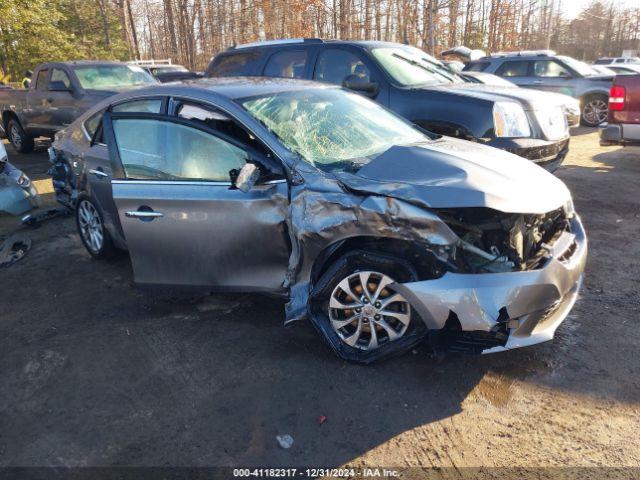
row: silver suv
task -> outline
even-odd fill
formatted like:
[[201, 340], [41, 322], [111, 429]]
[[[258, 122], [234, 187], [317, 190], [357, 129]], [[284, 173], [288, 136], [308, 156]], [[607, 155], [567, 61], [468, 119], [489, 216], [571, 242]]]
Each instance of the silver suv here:
[[507, 79], [522, 87], [558, 92], [571, 96], [580, 100], [581, 108], [581, 124], [588, 126], [597, 126], [607, 120], [608, 100], [608, 93], [614, 76], [600, 74], [587, 64], [567, 56], [557, 55], [552, 50], [530, 51], [498, 53], [483, 57], [469, 62], [465, 67], [464, 71], [480, 71], [494, 74]]

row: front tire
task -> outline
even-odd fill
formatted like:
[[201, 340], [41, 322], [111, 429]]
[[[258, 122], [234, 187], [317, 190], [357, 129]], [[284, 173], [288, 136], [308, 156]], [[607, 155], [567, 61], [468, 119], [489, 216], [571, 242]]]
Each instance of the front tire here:
[[7, 123], [7, 135], [14, 149], [20, 153], [29, 153], [33, 151], [34, 147], [34, 139], [26, 133], [18, 121], [14, 118]]
[[596, 94], [594, 95], [590, 95], [585, 98], [582, 103], [581, 114], [581, 122], [583, 126], [596, 127], [603, 123], [607, 120], [608, 110], [608, 96], [600, 94]]
[[104, 224], [103, 217], [99, 209], [91, 199], [87, 197], [82, 197], [79, 201], [75, 211], [76, 215], [76, 223], [79, 235], [84, 246], [91, 256], [97, 259], [105, 259], [111, 257], [115, 252], [115, 248], [111, 238]]
[[418, 277], [410, 264], [401, 259], [384, 254], [361, 251], [353, 251], [346, 254], [330, 266], [318, 281], [311, 299], [312, 321], [325, 340], [342, 359], [357, 363], [365, 364], [405, 352], [426, 335], [426, 327], [405, 298], [393, 290], [391, 284], [415, 281]]

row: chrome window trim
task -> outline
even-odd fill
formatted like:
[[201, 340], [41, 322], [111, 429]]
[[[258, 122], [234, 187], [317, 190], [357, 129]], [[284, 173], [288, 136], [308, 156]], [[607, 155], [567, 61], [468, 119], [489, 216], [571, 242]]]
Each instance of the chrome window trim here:
[[[187, 185], [206, 186], [210, 185], [217, 186], [231, 186], [232, 182], [223, 181], [189, 180], [160, 180], [120, 179], [112, 180], [112, 184], [130, 184], [141, 185], [145, 184], [158, 185]], [[286, 183], [286, 179], [279, 179], [275, 180], [271, 180], [263, 183], [256, 184], [257, 187], [263, 185], [271, 185], [275, 184]]]

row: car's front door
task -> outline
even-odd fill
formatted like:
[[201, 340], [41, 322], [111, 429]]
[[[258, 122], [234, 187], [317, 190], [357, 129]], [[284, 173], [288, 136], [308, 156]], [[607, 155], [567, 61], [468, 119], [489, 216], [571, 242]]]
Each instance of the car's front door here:
[[46, 97], [46, 103], [49, 114], [47, 118], [47, 128], [51, 131], [56, 131], [64, 128], [71, 124], [75, 119], [76, 100], [73, 95], [71, 79], [66, 71], [59, 67], [53, 67], [51, 73], [48, 85], [48, 93]]
[[280, 291], [283, 287], [290, 251], [289, 239], [285, 221], [288, 204], [288, 186], [284, 178], [258, 182], [249, 192], [245, 193], [235, 188], [230, 179], [230, 171], [241, 169], [247, 160], [253, 160], [252, 154], [234, 139], [191, 120], [163, 115], [107, 112], [104, 117], [105, 136], [112, 165], [112, 192], [133, 265], [137, 283], [198, 286], [263, 291]]

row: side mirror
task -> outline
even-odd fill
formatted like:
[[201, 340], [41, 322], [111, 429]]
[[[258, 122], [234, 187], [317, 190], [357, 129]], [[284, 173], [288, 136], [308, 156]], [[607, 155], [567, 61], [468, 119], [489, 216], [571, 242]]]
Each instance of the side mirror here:
[[60, 81], [51, 81], [53, 82], [49, 82], [48, 89], [50, 91], [65, 91], [70, 92], [72, 91], [72, 87], [70, 87], [66, 86], [64, 82]]
[[573, 78], [568, 72], [562, 71], [559, 73], [559, 77], [564, 79], [567, 80]]
[[253, 163], [246, 163], [239, 172], [235, 180], [235, 184], [236, 188], [245, 193], [251, 190], [259, 179], [260, 173], [259, 167]]
[[342, 83], [342, 86], [349, 89], [354, 91], [363, 93], [368, 96], [375, 97], [378, 92], [378, 84], [375, 82], [371, 82], [368, 78], [359, 76], [353, 74], [346, 76]]

